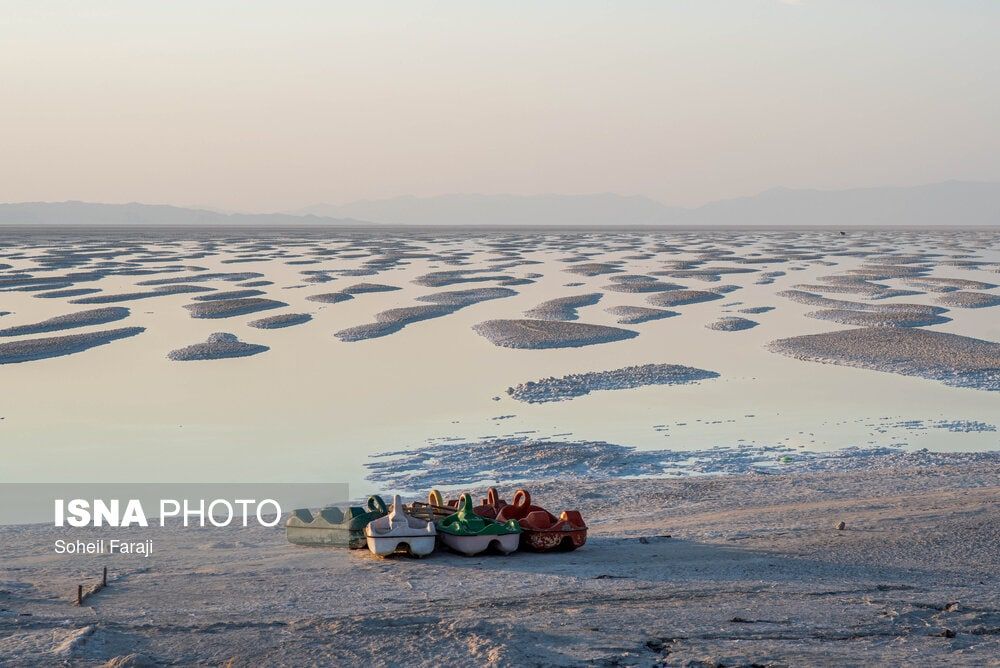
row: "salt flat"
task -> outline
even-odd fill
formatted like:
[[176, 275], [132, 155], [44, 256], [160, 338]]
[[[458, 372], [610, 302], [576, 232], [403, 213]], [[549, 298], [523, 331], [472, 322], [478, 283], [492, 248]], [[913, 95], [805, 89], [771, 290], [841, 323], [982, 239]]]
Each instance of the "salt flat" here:
[[[899, 373], [913, 364], [831, 363], [830, 350], [787, 356], [768, 347], [778, 341], [878, 325], [904, 325], [917, 335], [870, 335], [944, 376], [958, 358], [929, 343], [945, 333], [995, 344], [1000, 338], [997, 306], [1000, 234], [995, 230], [714, 230], [240, 229], [106, 229], [10, 228], [0, 241], [0, 307], [11, 364], [0, 364], [6, 395], [0, 409], [0, 436], [10, 456], [0, 474], [2, 480], [135, 479], [137, 469], [159, 479], [272, 479], [349, 482], [356, 495], [379, 490], [365, 465], [380, 453], [523, 434], [571, 443], [604, 441], [647, 452], [774, 446], [806, 453], [889, 446], [911, 451], [988, 451], [1000, 448], [995, 431], [908, 430], [913, 420], [997, 423], [997, 393]], [[567, 401], [524, 403], [505, 390], [545, 378], [603, 378], [607, 372], [654, 363], [717, 372], [718, 378], [694, 384], [623, 383]], [[143, 334], [104, 341], [101, 325], [84, 323], [66, 332], [103, 345], [67, 346], [32, 328], [90, 308], [129, 310], [114, 326]], [[223, 331], [267, 353], [241, 357], [173, 362], [167, 356]], [[721, 319], [743, 316], [758, 325], [738, 332], [711, 329]], [[576, 321], [537, 321], [525, 314], [544, 304], [544, 315]], [[497, 346], [477, 332], [486, 329], [500, 341], [529, 347]], [[549, 347], [562, 336], [574, 347]], [[495, 333], [487, 322], [512, 323]], [[954, 307], [938, 300], [958, 293]], [[48, 468], [32, 466], [41, 452]], [[20, 354], [42, 347], [46, 356]]]
[[[408, 665], [572, 666], [581, 665], [991, 665], [1000, 651], [1000, 464], [995, 456], [975, 462], [956, 457], [929, 467], [908, 465], [906, 458], [873, 459], [862, 469], [779, 475], [750, 474], [662, 480], [549, 481], [529, 484], [533, 498], [553, 509], [578, 508], [591, 526], [587, 545], [573, 553], [472, 557], [438, 553], [424, 559], [378, 559], [365, 552], [294, 546], [277, 529], [169, 529], [157, 534], [153, 557], [57, 557], [51, 554], [54, 529], [38, 525], [0, 527], [0, 543], [9, 547], [0, 565], [0, 663], [15, 665], [131, 665], [127, 661], [166, 664], [258, 664], [390, 665], [404, 655]], [[111, 585], [78, 607], [72, 604], [76, 582], [90, 581], [108, 564]]]

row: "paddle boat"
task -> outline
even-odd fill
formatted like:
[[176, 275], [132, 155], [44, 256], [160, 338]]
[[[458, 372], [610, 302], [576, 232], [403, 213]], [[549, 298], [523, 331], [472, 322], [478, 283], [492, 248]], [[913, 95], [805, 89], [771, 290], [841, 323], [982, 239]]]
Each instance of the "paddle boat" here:
[[395, 494], [389, 514], [371, 521], [364, 529], [368, 548], [373, 554], [383, 557], [399, 552], [407, 552], [414, 557], [421, 557], [431, 553], [435, 547], [437, 534], [434, 522], [413, 517], [406, 513], [400, 496]]
[[[445, 500], [439, 490], [433, 488], [429, 493], [427, 502], [414, 502], [406, 506], [406, 510], [411, 514], [421, 517], [433, 517], [437, 519], [448, 516], [456, 511], [459, 505], [459, 499], [451, 499]], [[489, 519], [495, 519], [498, 510], [504, 506], [508, 505], [506, 500], [501, 499], [495, 487], [490, 487], [487, 491], [487, 497], [482, 499], [480, 504], [473, 508], [473, 513]]]
[[475, 514], [471, 494], [463, 493], [460, 498], [457, 512], [437, 521], [438, 534], [445, 545], [458, 552], [470, 556], [480, 553], [488, 549], [494, 549], [505, 554], [509, 554], [517, 550], [521, 534], [521, 529], [516, 520], [500, 522]]
[[427, 502], [415, 501], [404, 506], [405, 511], [409, 514], [415, 517], [432, 521], [436, 521], [452, 514], [458, 509], [459, 499], [450, 499], [445, 501], [440, 491], [436, 489], [431, 489], [429, 493]]
[[428, 504], [433, 506], [442, 507], [449, 507], [457, 510], [459, 503], [459, 499], [452, 499], [444, 500], [443, 496], [439, 490], [432, 488], [428, 494]]
[[519, 488], [515, 493], [512, 503], [500, 508], [496, 518], [498, 522], [516, 521], [524, 533], [520, 544], [522, 549], [539, 552], [554, 551], [570, 551], [585, 545], [588, 528], [577, 510], [564, 510], [558, 518], [543, 508], [532, 505], [529, 491]]
[[367, 507], [353, 506], [343, 510], [334, 506], [323, 508], [315, 515], [308, 509], [297, 509], [292, 512], [286, 523], [286, 537], [289, 542], [300, 545], [345, 547], [352, 549], [363, 549], [368, 545], [364, 530], [369, 523], [388, 514], [388, 509], [383, 499], [377, 495], [372, 495], [367, 502]]
[[478, 515], [491, 519], [496, 519], [498, 513], [500, 509], [508, 505], [507, 501], [500, 498], [498, 493], [495, 487], [489, 487], [487, 491], [487, 497], [482, 500], [479, 506], [474, 507], [473, 511]]

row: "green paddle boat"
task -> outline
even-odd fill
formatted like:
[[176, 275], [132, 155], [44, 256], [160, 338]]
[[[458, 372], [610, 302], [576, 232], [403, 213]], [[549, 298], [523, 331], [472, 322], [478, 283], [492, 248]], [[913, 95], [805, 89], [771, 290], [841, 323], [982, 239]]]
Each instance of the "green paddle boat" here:
[[489, 549], [495, 549], [504, 554], [510, 554], [518, 549], [521, 533], [521, 529], [516, 519], [503, 523], [477, 515], [474, 511], [472, 496], [468, 493], [463, 493], [459, 498], [458, 511], [437, 521], [438, 535], [445, 545], [458, 552], [469, 556], [477, 554]]
[[308, 509], [293, 510], [286, 523], [286, 537], [289, 542], [300, 545], [345, 547], [352, 549], [362, 549], [367, 547], [367, 541], [364, 531], [369, 522], [387, 515], [388, 508], [380, 496], [374, 495], [367, 500], [367, 507], [352, 506], [344, 510], [334, 506], [323, 508], [315, 515]]

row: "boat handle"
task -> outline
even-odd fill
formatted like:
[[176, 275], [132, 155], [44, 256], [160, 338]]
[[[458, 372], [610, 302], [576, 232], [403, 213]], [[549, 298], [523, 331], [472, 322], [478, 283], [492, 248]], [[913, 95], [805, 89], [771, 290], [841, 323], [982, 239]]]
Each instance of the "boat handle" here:
[[384, 514], [388, 514], [388, 508], [382, 498], [378, 495], [371, 495], [368, 500], [368, 506], [369, 510], [378, 512]]

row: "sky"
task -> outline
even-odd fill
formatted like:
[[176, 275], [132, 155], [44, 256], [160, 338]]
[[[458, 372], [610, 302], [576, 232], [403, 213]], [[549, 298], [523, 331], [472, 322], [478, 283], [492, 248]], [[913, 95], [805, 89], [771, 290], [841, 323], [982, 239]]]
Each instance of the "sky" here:
[[999, 181], [1000, 173], [1000, 3], [993, 0], [666, 0], [650, 1], [536, 0], [409, 2], [205, 1], [0, 0], [0, 201], [68, 200], [165, 203], [243, 211], [281, 211], [322, 202], [447, 193], [621, 193], [688, 206], [777, 187], [840, 188], [927, 183], [950, 179]]

